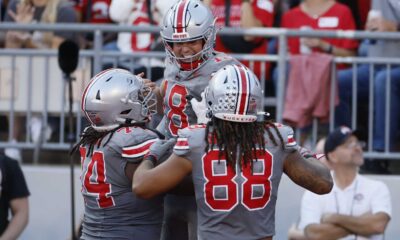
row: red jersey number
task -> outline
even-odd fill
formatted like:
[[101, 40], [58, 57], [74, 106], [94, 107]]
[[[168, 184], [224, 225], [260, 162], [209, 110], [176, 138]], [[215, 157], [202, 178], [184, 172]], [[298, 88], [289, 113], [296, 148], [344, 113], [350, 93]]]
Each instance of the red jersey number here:
[[[219, 150], [212, 150], [202, 158], [204, 176], [206, 180], [206, 184], [204, 185], [205, 201], [208, 206], [215, 211], [228, 211], [234, 208], [239, 203], [238, 194], [238, 185], [235, 181], [237, 174], [232, 169], [226, 165], [226, 161], [222, 157], [219, 165], [218, 162]], [[241, 175], [245, 180], [242, 185], [242, 197], [240, 200], [242, 205], [251, 210], [261, 209], [265, 207], [269, 201], [271, 190], [271, 184], [269, 179], [272, 173], [272, 156], [268, 151], [257, 150], [257, 162], [254, 164], [261, 164], [261, 171], [252, 173], [250, 165], [243, 167]], [[262, 192], [261, 196], [257, 196], [256, 193]]]
[[177, 136], [179, 128], [180, 130], [189, 126], [188, 117], [184, 112], [187, 105], [188, 100], [185, 98], [188, 94], [187, 90], [184, 86], [175, 84], [171, 89], [168, 96], [168, 103], [169, 109], [167, 113], [167, 117], [169, 120], [168, 127], [173, 136]]
[[[89, 195], [97, 196], [97, 203], [100, 208], [105, 208], [109, 207], [114, 206], [114, 201], [112, 196], [108, 196], [111, 192], [111, 188], [110, 184], [106, 182], [104, 154], [100, 151], [94, 151], [92, 155], [91, 159], [87, 167], [87, 171], [84, 175], [83, 184], [84, 188]], [[80, 150], [82, 160], [82, 164], [86, 157], [86, 149], [81, 147]]]

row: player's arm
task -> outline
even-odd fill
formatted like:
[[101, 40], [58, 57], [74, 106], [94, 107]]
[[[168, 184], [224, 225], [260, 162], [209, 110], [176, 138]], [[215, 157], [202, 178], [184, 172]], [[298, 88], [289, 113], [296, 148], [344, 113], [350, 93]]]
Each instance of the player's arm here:
[[326, 223], [320, 223], [318, 224], [314, 223], [316, 224], [311, 224], [306, 226], [304, 230], [305, 235], [308, 240], [335, 240], [346, 236], [350, 234], [350, 232], [344, 228], [334, 224]]
[[135, 194], [140, 197], [145, 198], [150, 198], [156, 195], [166, 192], [179, 184], [184, 178], [187, 175], [192, 172], [192, 165], [190, 161], [173, 153], [166, 161], [154, 168], [154, 163], [149, 160], [145, 160], [140, 164], [135, 173], [133, 179], [132, 189]]
[[283, 167], [284, 171], [292, 181], [301, 186], [312, 192], [319, 194], [325, 194], [330, 192], [333, 186], [333, 181], [328, 168], [315, 158], [313, 157], [305, 158], [300, 155], [299, 151], [296, 150], [291, 153], [289, 153], [287, 157], [284, 161]]
[[390, 219], [388, 213], [380, 212], [373, 214], [369, 212], [359, 216], [353, 216], [338, 214], [327, 214], [322, 217], [322, 222], [339, 226], [346, 229], [351, 233], [364, 236], [368, 236], [376, 234], [383, 234]]
[[28, 222], [29, 214], [29, 204], [28, 199], [27, 197], [23, 197], [21, 198], [17, 198], [10, 201], [10, 204], [12, 215], [11, 221], [10, 221], [8, 226], [4, 232], [0, 237], [0, 239], [17, 239], [18, 237], [22, 232], [26, 226]]

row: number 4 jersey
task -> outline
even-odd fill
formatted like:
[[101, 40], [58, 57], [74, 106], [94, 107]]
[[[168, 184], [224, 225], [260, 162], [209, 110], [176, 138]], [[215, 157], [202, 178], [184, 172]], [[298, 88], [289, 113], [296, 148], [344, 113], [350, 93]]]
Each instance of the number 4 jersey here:
[[135, 163], [139, 163], [148, 151], [150, 146], [158, 139], [156, 134], [149, 130], [138, 127], [123, 127], [114, 132], [109, 142], [104, 147], [104, 143], [109, 139], [111, 133], [107, 134], [102, 140], [100, 147], [96, 145], [90, 155], [86, 157], [89, 146], [81, 146], [80, 149], [82, 168], [81, 183], [82, 181], [82, 192], [85, 202], [85, 212], [83, 224], [83, 233], [85, 238], [94, 239], [102, 238], [107, 239], [131, 239], [135, 236], [135, 227], [140, 226], [159, 226], [158, 234], [149, 232], [147, 240], [154, 239], [159, 239], [159, 235], [161, 227], [163, 212], [162, 196], [146, 200], [138, 198], [132, 193], [131, 188], [132, 182], [125, 174], [125, 168], [128, 162]]
[[[192, 126], [180, 131], [177, 143], [174, 148], [174, 153], [189, 159], [192, 163], [192, 173], [198, 210], [198, 232], [200, 239], [227, 240], [258, 239], [275, 235], [275, 208], [279, 183], [283, 170], [283, 163], [288, 154], [294, 151], [297, 145], [293, 138], [293, 130], [287, 126], [276, 124], [285, 144], [283, 151], [281, 145], [275, 146], [265, 133], [265, 151], [261, 149], [256, 150], [257, 159], [253, 160], [253, 169], [248, 165], [239, 169], [239, 165], [235, 166], [236, 172], [227, 164], [222, 154], [220, 161], [218, 148], [205, 153], [205, 125]], [[279, 139], [275, 130], [271, 129], [275, 139]]]

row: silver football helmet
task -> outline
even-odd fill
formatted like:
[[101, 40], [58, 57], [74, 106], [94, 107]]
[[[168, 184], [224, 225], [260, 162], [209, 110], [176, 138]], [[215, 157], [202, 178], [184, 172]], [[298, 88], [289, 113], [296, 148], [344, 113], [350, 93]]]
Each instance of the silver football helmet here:
[[227, 121], [242, 122], [253, 122], [257, 120], [257, 116], [263, 109], [262, 103], [263, 93], [261, 86], [258, 79], [253, 72], [244, 66], [240, 65], [227, 65], [215, 73], [210, 81], [208, 86], [205, 90], [205, 94], [208, 111], [208, 117], [213, 116]]
[[138, 122], [147, 122], [151, 114], [155, 112], [156, 98], [151, 89], [145, 85], [142, 78], [134, 75], [128, 71], [123, 69], [109, 69], [101, 72], [92, 78], [90, 82], [84, 91], [82, 98], [81, 108], [93, 128], [98, 131], [107, 131], [115, 128], [122, 124], [128, 124]]
[[[171, 61], [187, 71], [194, 70], [200, 66], [209, 58], [213, 51], [216, 36], [215, 19], [210, 9], [201, 2], [197, 0], [182, 0], [173, 5], [165, 15], [162, 23], [160, 34], [163, 40], [165, 46], [167, 57], [171, 58]], [[203, 39], [203, 47], [201, 51], [191, 56], [179, 57], [174, 54], [173, 48], [173, 44], [179, 42], [188, 42], [193, 41]]]

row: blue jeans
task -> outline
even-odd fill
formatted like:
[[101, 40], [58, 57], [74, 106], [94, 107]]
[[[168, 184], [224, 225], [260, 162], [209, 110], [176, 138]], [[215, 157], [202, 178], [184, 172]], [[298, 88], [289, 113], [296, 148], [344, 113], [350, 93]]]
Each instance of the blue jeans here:
[[375, 121], [374, 134], [373, 145], [375, 150], [384, 150], [385, 142], [385, 131], [384, 133], [386, 108], [385, 106], [386, 98], [386, 94], [390, 94], [390, 106], [389, 110], [390, 116], [389, 141], [389, 149], [393, 149], [396, 140], [400, 125], [400, 84], [400, 67], [396, 66], [391, 69], [390, 76], [390, 93], [388, 93], [386, 86], [387, 76], [388, 72], [385, 67], [379, 71], [375, 74], [374, 85], [374, 100], [375, 112], [374, 117]]
[[[384, 150], [385, 107], [386, 89], [386, 81], [387, 71], [386, 67], [376, 65], [374, 68], [374, 120], [373, 130], [374, 134], [373, 139], [373, 146], [374, 150]], [[352, 88], [352, 83], [353, 69], [346, 69], [338, 72], [339, 95], [340, 101], [339, 105], [335, 108], [335, 125], [338, 126], [342, 125], [351, 126], [351, 110]], [[399, 116], [400, 106], [400, 67], [394, 65], [391, 70], [391, 86], [390, 117], [390, 148], [392, 148], [396, 138], [399, 128], [400, 114]], [[369, 89], [369, 64], [358, 65], [356, 70], [357, 94], [358, 99], [365, 101], [368, 99]]]

